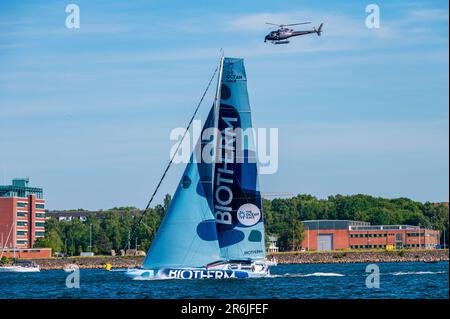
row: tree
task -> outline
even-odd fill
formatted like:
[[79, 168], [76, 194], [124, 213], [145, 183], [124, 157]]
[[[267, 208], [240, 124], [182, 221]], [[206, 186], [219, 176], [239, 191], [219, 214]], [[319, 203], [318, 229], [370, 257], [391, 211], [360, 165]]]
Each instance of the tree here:
[[163, 201], [163, 207], [165, 212], [167, 211], [171, 202], [171, 195], [167, 194], [166, 194]]
[[51, 229], [46, 232], [45, 237], [37, 239], [34, 244], [33, 247], [38, 248], [51, 248], [54, 254], [56, 252], [61, 252], [63, 248], [63, 242], [59, 234], [55, 229]]
[[94, 252], [96, 253], [109, 254], [112, 249], [112, 244], [110, 240], [106, 234], [102, 231], [100, 231], [95, 238], [94, 245]]
[[0, 264], [4, 265], [6, 264], [10, 264], [12, 261], [12, 259], [5, 256], [1, 256], [3, 257], [0, 260]]
[[305, 238], [306, 236], [303, 222], [302, 222], [299, 220], [294, 220], [292, 225], [293, 231], [292, 248], [293, 246], [295, 251], [296, 250], [298, 249]]
[[[285, 250], [300, 246], [305, 237], [304, 228], [301, 221], [319, 219], [345, 219], [369, 222], [373, 224], [409, 224], [424, 227], [430, 227], [444, 232], [448, 244], [449, 226], [449, 209], [446, 204], [422, 203], [405, 198], [389, 199], [360, 194], [348, 196], [338, 195], [330, 196], [326, 199], [320, 199], [308, 194], [300, 194], [291, 198], [276, 198], [272, 200], [262, 199], [265, 234], [277, 236], [280, 250]], [[118, 250], [126, 248], [130, 240], [131, 248], [138, 242], [141, 250], [148, 250], [155, 236], [164, 215], [167, 211], [171, 200], [170, 196], [166, 195], [163, 202], [148, 210], [144, 216], [141, 224], [137, 225], [133, 238], [129, 238], [132, 228], [138, 215], [136, 207], [121, 207], [103, 211], [97, 214], [88, 214], [88, 219], [85, 223], [77, 219], [70, 221], [59, 221], [55, 219], [46, 220], [46, 237], [36, 241], [35, 247], [51, 247], [56, 251], [65, 251], [66, 241], [68, 252], [73, 255], [87, 249], [89, 245], [89, 225], [92, 225], [94, 248], [97, 253], [108, 252], [112, 249]]]

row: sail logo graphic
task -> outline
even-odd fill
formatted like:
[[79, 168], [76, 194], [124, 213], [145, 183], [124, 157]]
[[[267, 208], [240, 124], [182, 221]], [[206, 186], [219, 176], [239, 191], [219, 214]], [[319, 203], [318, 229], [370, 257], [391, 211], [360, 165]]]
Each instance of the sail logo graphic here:
[[244, 204], [238, 209], [237, 214], [238, 221], [243, 225], [246, 226], [252, 226], [256, 224], [260, 221], [261, 217], [261, 213], [259, 209], [256, 205], [249, 203], [245, 204]]
[[167, 274], [168, 278], [175, 279], [220, 279], [237, 278], [241, 278], [246, 277], [247, 274], [243, 272], [237, 272], [229, 270], [201, 270], [179, 269], [170, 269]]
[[239, 72], [237, 73], [235, 69], [233, 67], [234, 62], [230, 62], [225, 64], [224, 67], [224, 76], [225, 82], [231, 83], [235, 83], [237, 81], [244, 81], [246, 80], [245, 75]]

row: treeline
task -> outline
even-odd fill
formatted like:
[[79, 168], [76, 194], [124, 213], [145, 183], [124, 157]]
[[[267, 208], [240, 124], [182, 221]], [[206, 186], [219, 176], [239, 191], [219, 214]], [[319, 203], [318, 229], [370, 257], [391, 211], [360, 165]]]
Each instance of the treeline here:
[[[267, 200], [263, 199], [266, 233], [279, 236], [278, 244], [282, 250], [292, 246], [293, 220], [313, 220], [318, 219], [367, 221], [374, 225], [394, 225], [405, 224], [445, 231], [446, 243], [448, 243], [449, 207], [442, 204], [426, 203], [417, 202], [407, 198], [388, 199], [359, 194], [359, 195], [344, 196], [340, 195], [330, 196], [326, 199], [319, 199], [310, 195], [298, 195], [292, 198]], [[294, 246], [299, 244], [294, 242]]]
[[[141, 216], [139, 208], [133, 207], [120, 207], [94, 213], [88, 213], [86, 222], [81, 221], [77, 218], [67, 221], [65, 220], [59, 221], [53, 218], [46, 220], [45, 233], [45, 237], [37, 239], [34, 245], [36, 247], [47, 247], [52, 248], [53, 252], [58, 252], [73, 256], [78, 255], [82, 252], [87, 252], [92, 250], [95, 254], [108, 254], [113, 250], [118, 251], [124, 249], [136, 249], [147, 251], [149, 248], [163, 217], [164, 213], [167, 209], [171, 199], [170, 195], [166, 195], [163, 205], [158, 205], [148, 210], [144, 216], [141, 223], [137, 223]], [[92, 248], [90, 245], [92, 239]]]
[[[263, 207], [267, 240], [267, 236], [274, 235], [278, 237], [278, 244], [282, 250], [298, 246], [304, 237], [302, 220], [325, 219], [356, 220], [385, 225], [406, 224], [436, 229], [445, 232], [447, 245], [448, 241], [449, 210], [448, 206], [417, 202], [406, 198], [390, 199], [380, 198], [364, 195], [340, 196], [342, 195], [331, 196], [326, 199], [319, 199], [310, 195], [299, 195], [291, 198], [267, 200], [263, 198]], [[170, 202], [170, 196], [166, 195], [163, 205], [158, 205], [148, 211], [134, 233], [131, 230], [139, 215], [139, 210], [133, 207], [115, 208], [96, 214], [88, 214], [87, 221], [83, 222], [75, 218], [70, 221], [58, 221], [52, 218], [46, 221], [46, 237], [37, 241], [34, 247], [51, 247], [54, 252], [60, 252], [72, 255], [78, 255], [81, 251], [90, 251], [90, 227], [92, 227], [92, 251], [97, 254], [109, 253], [113, 249], [117, 251], [121, 249], [136, 248], [147, 251], [155, 235], [164, 214]]]

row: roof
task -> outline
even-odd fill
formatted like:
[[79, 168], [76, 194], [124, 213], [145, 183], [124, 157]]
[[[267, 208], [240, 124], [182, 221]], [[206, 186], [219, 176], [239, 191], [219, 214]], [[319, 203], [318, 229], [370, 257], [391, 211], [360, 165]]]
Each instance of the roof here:
[[311, 230], [315, 230], [342, 229], [347, 229], [351, 226], [370, 226], [370, 223], [361, 221], [343, 220], [306, 220], [308, 221], [303, 221], [303, 223], [307, 229]]
[[[371, 225], [369, 226], [350, 226], [349, 230], [354, 231], [359, 231], [378, 230], [419, 230], [419, 226], [407, 225]], [[424, 229], [426, 228], [422, 228], [420, 229]]]

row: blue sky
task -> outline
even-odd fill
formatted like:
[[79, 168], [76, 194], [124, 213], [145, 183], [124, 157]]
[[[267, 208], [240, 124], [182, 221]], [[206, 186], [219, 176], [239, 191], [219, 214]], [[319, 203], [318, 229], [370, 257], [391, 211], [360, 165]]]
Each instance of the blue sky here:
[[[334, 194], [352, 194], [361, 193], [392, 198], [405, 196], [420, 201], [449, 201], [448, 5], [447, 1], [377, 1], [381, 11], [381, 29], [366, 29], [365, 24], [367, 1], [74, 1], [0, 1], [0, 181], [9, 183], [11, 178], [29, 176], [32, 184], [44, 188], [48, 209], [86, 208], [95, 209], [129, 205], [144, 207], [167, 162], [173, 142], [169, 140], [170, 130], [186, 124], [210, 77], [222, 47], [227, 55], [245, 58], [254, 125], [258, 127], [275, 127], [279, 129], [279, 168], [277, 174], [261, 176], [261, 188], [265, 192], [309, 193], [321, 198]], [[284, 23], [301, 21], [324, 22], [323, 37], [309, 36], [293, 39], [290, 45], [276, 46], [262, 41], [269, 30], [266, 21]], [[65, 29], [65, 6], [70, 3], [80, 5], [81, 27], [78, 31]], [[156, 202], [166, 193], [173, 193], [184, 167], [177, 164], [169, 173]], [[197, 118], [203, 119], [212, 101], [211, 91]]]

